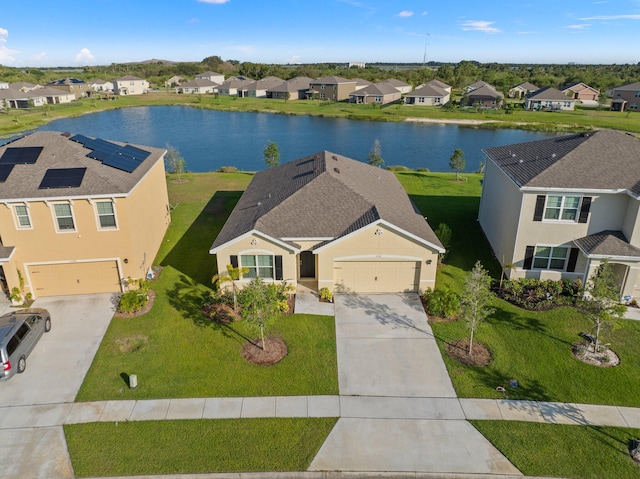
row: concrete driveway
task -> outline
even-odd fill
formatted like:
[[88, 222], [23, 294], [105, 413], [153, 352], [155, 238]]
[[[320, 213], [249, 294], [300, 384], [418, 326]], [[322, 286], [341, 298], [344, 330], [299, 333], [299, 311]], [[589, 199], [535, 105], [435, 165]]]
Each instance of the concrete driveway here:
[[[0, 405], [4, 408], [0, 420], [0, 433], [3, 439], [0, 443], [0, 464], [4, 464], [0, 476], [7, 478], [34, 478], [69, 479], [74, 478], [63, 431], [61, 426], [49, 427], [15, 428], [14, 421], [22, 423], [17, 416], [27, 414], [29, 409], [20, 406], [73, 402], [93, 359], [114, 312], [111, 294], [99, 294], [61, 297], [42, 298], [35, 301], [33, 306], [49, 309], [52, 319], [52, 330], [43, 336], [27, 360], [27, 367], [24, 373], [13, 377], [8, 381], [0, 383]], [[31, 417], [30, 422], [37, 426], [39, 417]], [[32, 451], [37, 451], [35, 459]]]

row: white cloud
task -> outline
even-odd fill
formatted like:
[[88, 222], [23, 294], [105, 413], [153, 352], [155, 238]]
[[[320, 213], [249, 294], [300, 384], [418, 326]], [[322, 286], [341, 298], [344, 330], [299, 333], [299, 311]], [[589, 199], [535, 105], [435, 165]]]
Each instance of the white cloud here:
[[45, 59], [47, 55], [46, 52], [43, 51], [32, 56], [35, 61], [41, 61]]
[[0, 42], [4, 42], [3, 43], [7, 41], [7, 38], [5, 37], [8, 37], [9, 33], [7, 29], [0, 27]]
[[583, 21], [602, 20], [620, 20], [625, 19], [636, 20], [640, 20], [640, 14], [625, 14], [621, 15], [604, 15], [589, 17], [581, 18], [579, 19]]
[[290, 64], [295, 64], [300, 63], [300, 55], [294, 55], [287, 59], [286, 58], [286, 62]]
[[201, 3], [214, 4], [224, 4], [229, 2], [231, 0], [196, 0]]
[[79, 53], [76, 54], [75, 61], [78, 63], [87, 63], [94, 60], [95, 58], [88, 48], [82, 48]]
[[591, 26], [591, 24], [575, 24], [571, 25], [567, 25], [565, 28], [569, 29], [580, 30], [587, 28]]
[[400, 17], [409, 17], [413, 16], [414, 13], [411, 11], [404, 10], [398, 13], [399, 18]]
[[462, 23], [462, 30], [467, 31], [481, 31], [487, 33], [499, 33], [501, 30], [491, 26], [496, 22], [484, 21], [466, 21]]
[[20, 52], [16, 50], [10, 49], [4, 46], [0, 46], [0, 64], [3, 64], [15, 62], [16, 58], [12, 55], [19, 53], [21, 53]]

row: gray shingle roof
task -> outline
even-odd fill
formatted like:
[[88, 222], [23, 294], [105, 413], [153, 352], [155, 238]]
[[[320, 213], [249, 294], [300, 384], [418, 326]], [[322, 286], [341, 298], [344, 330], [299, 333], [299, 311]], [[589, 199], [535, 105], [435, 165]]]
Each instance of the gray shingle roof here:
[[557, 89], [550, 87], [545, 87], [531, 93], [527, 95], [526, 99], [537, 100], [565, 101], [576, 101], [571, 98]]
[[180, 86], [184, 88], [201, 87], [205, 87], [218, 86], [218, 84], [208, 79], [204, 78], [197, 78], [193, 80], [191, 80], [180, 85]]
[[399, 94], [399, 90], [391, 85], [383, 82], [384, 83], [371, 84], [361, 89], [354, 92], [350, 93], [350, 96], [379, 96]]
[[[0, 183], [0, 200], [18, 200], [34, 198], [66, 198], [107, 195], [123, 195], [129, 193], [152, 167], [162, 158], [165, 150], [156, 148], [134, 145], [152, 153], [131, 173], [104, 165], [99, 161], [85, 156], [91, 151], [80, 144], [57, 132], [40, 131], [28, 135], [0, 147], [0, 158], [7, 148], [24, 147], [44, 147], [35, 164], [16, 164], [4, 183]], [[83, 168], [87, 168], [80, 186], [76, 188], [64, 188], [38, 189], [46, 170], [53, 168]], [[121, 145], [125, 143], [113, 142]]]
[[275, 238], [338, 238], [375, 221], [381, 219], [438, 247], [442, 247], [430, 226], [412, 203], [402, 186], [393, 173], [326, 151], [314, 154], [257, 173], [234, 209], [211, 248], [215, 249], [254, 229]]
[[540, 90], [539, 89], [539, 87], [529, 82], [524, 82], [512, 87], [515, 88], [521, 88], [531, 92], [532, 91]]
[[490, 148], [482, 150], [492, 160], [520, 187], [529, 187], [575, 189], [627, 190], [635, 196], [640, 196], [640, 140], [629, 134], [611, 130], [600, 130], [592, 132], [562, 136], [536, 141]]
[[324, 84], [333, 84], [352, 83], [357, 84], [357, 80], [353, 79], [346, 79], [341, 77], [335, 76], [325, 76], [312, 80], [311, 85]]
[[640, 91], [640, 82], [633, 82], [635, 83], [630, 83], [618, 86], [617, 86], [611, 89], [614, 91]]
[[469, 92], [467, 95], [470, 98], [493, 98], [497, 99], [503, 97], [503, 94], [495, 90], [492, 86], [487, 84], [488, 85], [481, 86]]
[[448, 91], [433, 85], [427, 84], [417, 89], [412, 92], [406, 94], [405, 97], [443, 97], [449, 95]]
[[575, 245], [588, 256], [623, 257], [640, 258], [640, 249], [630, 245], [623, 233], [620, 231], [614, 231], [607, 230], [590, 235], [574, 240]]
[[285, 81], [276, 86], [272, 88], [267, 89], [267, 91], [272, 92], [295, 92], [301, 90], [305, 90], [309, 88], [310, 83], [312, 79], [308, 77], [295, 77], [285, 82]]

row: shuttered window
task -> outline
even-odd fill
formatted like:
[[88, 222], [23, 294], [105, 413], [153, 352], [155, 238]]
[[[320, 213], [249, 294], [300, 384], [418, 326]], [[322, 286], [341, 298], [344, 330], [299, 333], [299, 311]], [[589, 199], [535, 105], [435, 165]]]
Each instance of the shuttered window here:
[[543, 269], [564, 270], [569, 248], [565, 247], [536, 246], [533, 261], [533, 269]]

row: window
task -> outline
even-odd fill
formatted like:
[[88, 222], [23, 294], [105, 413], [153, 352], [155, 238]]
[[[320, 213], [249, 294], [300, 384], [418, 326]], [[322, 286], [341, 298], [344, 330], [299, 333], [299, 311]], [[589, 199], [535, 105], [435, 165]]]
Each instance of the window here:
[[58, 204], [54, 204], [54, 208], [58, 229], [60, 231], [74, 231], [75, 227], [71, 207], [71, 205], [67, 203], [62, 203]]
[[31, 224], [28, 212], [27, 205], [15, 205], [15, 212], [19, 228], [31, 228]]
[[640, 97], [640, 91], [638, 91], [634, 93], [634, 95], [636, 98]]
[[274, 270], [273, 265], [273, 256], [269, 255], [241, 255], [241, 266], [244, 268], [248, 268], [249, 271], [242, 276], [245, 278], [254, 278], [258, 277], [263, 278], [274, 278], [273, 274]]
[[544, 219], [547, 220], [576, 221], [577, 219], [578, 210], [580, 203], [580, 197], [576, 196], [548, 196], [547, 198]]
[[106, 229], [109, 228], [115, 228], [117, 227], [113, 202], [109, 201], [102, 201], [96, 203], [97, 214], [98, 214], [100, 228]]
[[535, 250], [533, 265], [534, 269], [545, 269], [564, 270], [566, 259], [569, 249], [568, 247], [563, 247], [537, 246]]

